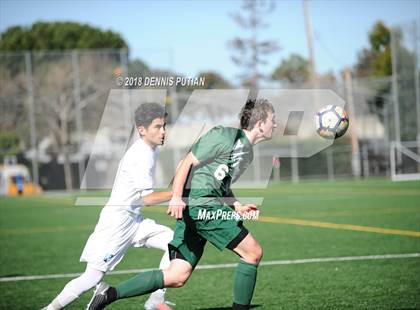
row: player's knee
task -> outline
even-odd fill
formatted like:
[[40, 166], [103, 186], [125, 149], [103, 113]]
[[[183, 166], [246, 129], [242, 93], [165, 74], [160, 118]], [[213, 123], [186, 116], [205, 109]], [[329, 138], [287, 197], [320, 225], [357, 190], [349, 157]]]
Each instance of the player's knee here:
[[164, 272], [165, 282], [165, 286], [168, 287], [178, 288], [184, 286], [188, 279], [191, 273], [187, 272], [182, 272], [176, 271], [169, 269], [168, 269]]
[[258, 244], [257, 244], [244, 255], [243, 259], [247, 262], [253, 264], [259, 264], [263, 256], [263, 251], [262, 247]]
[[184, 286], [188, 279], [191, 273], [189, 272], [181, 272], [177, 273], [174, 283], [175, 285], [175, 287], [180, 287]]
[[183, 287], [186, 284], [188, 277], [181, 277], [183, 278], [174, 279], [172, 286], [172, 287], [177, 288]]
[[172, 230], [168, 228], [164, 233], [164, 237], [165, 241], [167, 244], [171, 241], [172, 241], [174, 234], [173, 230]]
[[168, 244], [173, 238], [174, 233], [171, 229], [167, 228], [159, 233], [160, 234], [150, 240], [147, 241], [147, 246], [152, 248], [156, 248], [161, 250], [163, 251], [167, 251], [168, 249]]
[[259, 263], [262, 259], [263, 255], [263, 250], [261, 246], [259, 244], [258, 246], [255, 250], [255, 255], [256, 263], [259, 264]]
[[175, 288], [179, 288], [183, 286], [184, 286], [188, 279], [188, 277], [186, 276], [179, 276], [170, 280], [167, 286]]
[[160, 233], [160, 246], [159, 246], [162, 250], [166, 251], [168, 247], [168, 243], [171, 241], [172, 241], [174, 233], [171, 229], [167, 228], [167, 229]]

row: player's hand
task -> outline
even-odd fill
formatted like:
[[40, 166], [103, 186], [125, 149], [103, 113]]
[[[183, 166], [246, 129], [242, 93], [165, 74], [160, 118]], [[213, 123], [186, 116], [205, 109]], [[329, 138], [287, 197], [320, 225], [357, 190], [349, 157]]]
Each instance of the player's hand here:
[[181, 219], [182, 217], [183, 210], [185, 209], [186, 205], [184, 201], [181, 198], [177, 197], [172, 197], [172, 198], [169, 203], [169, 208], [168, 206], [167, 214], [177, 219]]
[[254, 204], [245, 204], [243, 205], [239, 203], [236, 203], [234, 206], [236, 212], [240, 214], [241, 215], [245, 214], [249, 212], [257, 212], [259, 213], [258, 207]]

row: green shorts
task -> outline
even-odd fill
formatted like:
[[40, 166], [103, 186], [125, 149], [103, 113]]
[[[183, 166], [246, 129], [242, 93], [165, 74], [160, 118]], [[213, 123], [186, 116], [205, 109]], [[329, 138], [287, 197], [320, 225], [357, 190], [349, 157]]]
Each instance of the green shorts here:
[[[214, 215], [219, 210], [230, 212], [234, 211], [229, 206], [212, 203], [204, 206], [187, 206], [184, 210], [182, 219], [177, 220], [175, 228], [173, 240], [169, 244], [170, 252], [178, 251], [184, 259], [190, 263], [194, 269], [201, 257], [207, 240], [220, 250], [222, 250], [227, 247], [231, 249], [235, 248], [245, 237], [248, 233], [241, 220], [235, 219], [228, 219], [220, 217], [214, 218], [203, 218], [203, 211]], [[176, 258], [176, 254], [170, 253], [171, 258]]]

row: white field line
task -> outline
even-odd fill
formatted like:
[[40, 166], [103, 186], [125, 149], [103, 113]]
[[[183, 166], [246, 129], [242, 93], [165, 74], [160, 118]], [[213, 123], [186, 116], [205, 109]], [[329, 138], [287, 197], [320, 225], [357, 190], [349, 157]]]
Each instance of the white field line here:
[[[304, 259], [284, 260], [267, 261], [259, 263], [261, 266], [288, 265], [314, 263], [336, 262], [349, 261], [379, 260], [386, 259], [416, 258], [420, 257], [420, 253], [410, 253], [406, 254], [397, 254], [379, 255], [359, 256], [337, 257], [315, 258]], [[55, 279], [68, 278], [73, 278], [78, 277], [81, 273], [71, 273], [67, 274], [59, 274], [41, 275], [27, 276], [5, 277], [0, 277], [0, 282], [11, 282], [33, 280]], [[195, 269], [212, 269], [235, 268], [238, 263], [232, 263], [228, 264], [199, 265]], [[126, 274], [138, 273], [152, 270], [154, 269], [127, 269], [129, 270], [112, 271], [107, 273], [111, 275]]]

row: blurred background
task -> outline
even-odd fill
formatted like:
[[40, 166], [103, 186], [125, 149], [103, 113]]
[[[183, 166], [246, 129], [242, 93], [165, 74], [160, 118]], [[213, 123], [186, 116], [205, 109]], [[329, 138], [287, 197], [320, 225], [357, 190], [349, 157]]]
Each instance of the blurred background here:
[[[420, 179], [420, 1], [187, 1], [56, 1], [10, 1], [0, 0], [0, 159], [3, 164], [0, 169], [0, 194], [12, 195], [54, 190], [71, 191], [80, 187], [110, 92], [119, 87], [115, 82], [117, 77], [205, 77], [205, 85], [198, 87], [168, 87], [165, 100], [170, 112], [169, 127], [176, 121], [194, 89], [235, 89], [252, 87], [258, 89], [331, 89], [346, 101], [351, 127], [347, 134], [325, 150], [309, 158], [281, 157], [269, 178], [274, 181], [287, 180], [323, 179], [383, 177], [395, 180]], [[98, 171], [107, 171], [107, 154], [127, 143], [124, 131], [115, 128], [102, 136], [103, 150], [95, 166]], [[261, 154], [261, 162], [272, 162], [272, 156]], [[174, 150], [170, 156], [180, 157]], [[251, 178], [259, 178], [256, 171]]]

